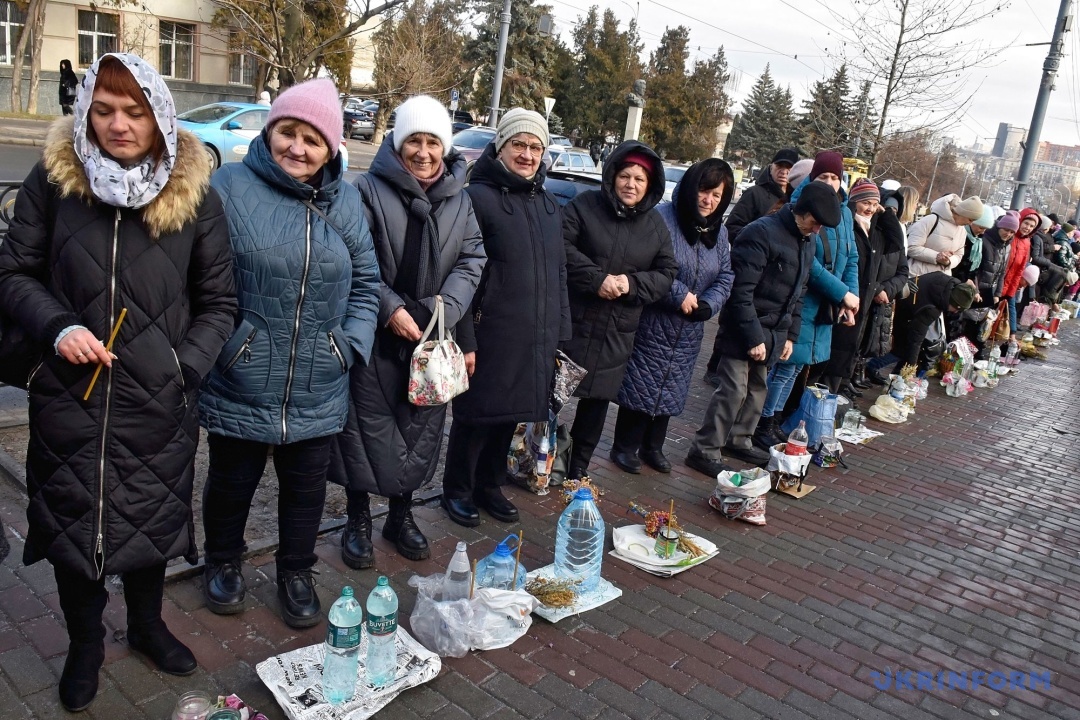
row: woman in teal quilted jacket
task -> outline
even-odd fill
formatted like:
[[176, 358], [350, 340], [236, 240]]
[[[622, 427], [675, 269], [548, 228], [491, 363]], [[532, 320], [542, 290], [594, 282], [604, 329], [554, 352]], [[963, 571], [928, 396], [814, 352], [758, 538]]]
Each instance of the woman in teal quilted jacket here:
[[331, 80], [319, 79], [296, 85], [281, 94], [271, 108], [263, 134], [253, 140], [243, 162], [224, 165], [211, 181], [222, 198], [230, 231], [240, 312], [237, 326], [206, 382], [201, 400], [201, 421], [208, 434], [210, 461], [203, 511], [206, 538], [205, 599], [209, 609], [222, 615], [242, 611], [246, 589], [240, 567], [249, 508], [271, 449], [279, 486], [278, 509], [279, 541], [276, 570], [280, 613], [290, 627], [308, 627], [321, 622], [321, 610], [312, 575], [316, 537], [322, 514], [332, 439], [344, 427], [348, 411], [349, 370], [370, 358], [379, 306], [379, 272], [374, 248], [357, 189], [343, 181], [339, 152], [343, 123], [337, 91]]
[[855, 240], [852, 214], [847, 203], [847, 195], [840, 183], [843, 172], [843, 158], [838, 152], [822, 152], [817, 155], [811, 173], [791, 196], [795, 202], [809, 182], [826, 182], [837, 192], [841, 206], [841, 224], [835, 228], [826, 228], [817, 236], [814, 262], [808, 279], [802, 307], [802, 324], [798, 339], [788, 360], [771, 367], [768, 379], [768, 393], [753, 440], [757, 456], [754, 460], [768, 461], [768, 448], [787, 439], [778, 426], [779, 417], [796, 383], [797, 376], [809, 365], [814, 375], [814, 366], [825, 363], [830, 358], [833, 325], [839, 322], [852, 326], [860, 304], [858, 278], [858, 250]]

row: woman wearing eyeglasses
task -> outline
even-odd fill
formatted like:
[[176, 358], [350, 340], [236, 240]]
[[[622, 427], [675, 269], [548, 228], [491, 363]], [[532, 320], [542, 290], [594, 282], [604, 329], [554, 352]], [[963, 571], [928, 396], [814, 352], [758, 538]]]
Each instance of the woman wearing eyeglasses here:
[[458, 336], [470, 375], [470, 390], [455, 399], [443, 481], [443, 505], [452, 520], [467, 527], [480, 524], [479, 508], [501, 522], [516, 522], [519, 512], [500, 490], [506, 475], [506, 453], [518, 422], [547, 421], [556, 345], [571, 338], [561, 211], [553, 196], [544, 189], [546, 171], [542, 159], [549, 140], [547, 123], [539, 113], [514, 107], [501, 118], [495, 138], [476, 162], [467, 191], [472, 201], [488, 258], [471, 310], [458, 325]]

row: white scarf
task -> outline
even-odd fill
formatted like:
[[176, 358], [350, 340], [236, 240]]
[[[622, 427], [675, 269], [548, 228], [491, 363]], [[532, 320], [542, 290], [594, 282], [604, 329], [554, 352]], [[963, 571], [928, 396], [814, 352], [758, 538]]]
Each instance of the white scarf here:
[[[100, 58], [88, 69], [80, 86], [74, 107], [74, 147], [87, 175], [93, 195], [103, 203], [117, 207], [142, 208], [154, 200], [169, 180], [176, 158], [176, 115], [172, 95], [161, 76], [144, 60], [136, 55], [124, 53], [109, 53]], [[159, 163], [149, 154], [134, 166], [126, 167], [104, 154], [87, 136], [88, 116], [100, 61], [107, 56], [115, 57], [129, 70], [145, 94], [154, 113], [157, 124], [165, 140], [165, 151]]]

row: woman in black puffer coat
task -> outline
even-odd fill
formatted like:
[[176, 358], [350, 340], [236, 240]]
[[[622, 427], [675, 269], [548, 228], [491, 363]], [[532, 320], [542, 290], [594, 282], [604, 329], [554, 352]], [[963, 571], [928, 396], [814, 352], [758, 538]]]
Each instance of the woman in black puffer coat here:
[[569, 296], [574, 335], [565, 348], [568, 356], [589, 372], [574, 393], [580, 399], [571, 432], [573, 444], [567, 477], [572, 478], [586, 476], [589, 461], [603, 431], [609, 402], [616, 398], [634, 342], [642, 308], [666, 296], [678, 271], [667, 226], [655, 208], [664, 195], [665, 183], [662, 162], [652, 149], [637, 141], [625, 141], [614, 150], [605, 164], [602, 189], [577, 195], [564, 209], [564, 238], [566, 246]]
[[[105, 575], [119, 574], [124, 581], [128, 645], [150, 658], [164, 672], [187, 676], [198, 667], [192, 653], [169, 632], [161, 617], [166, 562], [176, 557], [197, 560], [192, 513], [194, 461], [198, 440], [197, 391], [232, 331], [236, 306], [231, 249], [220, 197], [209, 186], [211, 167], [203, 147], [195, 137], [176, 128], [172, 97], [163, 79], [142, 58], [110, 53], [90, 67], [76, 99], [73, 118], [58, 120], [49, 130], [41, 161], [33, 168], [18, 195], [8, 238], [0, 247], [0, 309], [40, 344], [41, 360], [28, 379], [30, 438], [27, 456], [28, 532], [23, 559], [27, 565], [46, 558], [53, 566], [70, 645], [59, 685], [60, 701], [71, 712], [86, 708], [96, 695], [104, 651]], [[104, 346], [123, 309], [126, 313], [110, 355]], [[102, 371], [91, 389], [95, 367]]]
[[671, 290], [664, 299], [644, 308], [634, 346], [617, 400], [619, 408], [610, 458], [622, 469], [633, 474], [640, 472], [642, 462], [661, 472], [671, 472], [671, 465], [662, 452], [669, 420], [683, 411], [694, 367], [704, 334], [704, 322], [717, 315], [727, 301], [734, 278], [731, 268], [727, 229], [721, 223], [734, 191], [734, 178], [730, 166], [722, 160], [711, 158], [689, 167], [675, 190], [672, 202], [661, 205], [658, 211], [667, 225], [680, 268]]
[[474, 167], [467, 192], [473, 204], [488, 259], [471, 310], [458, 325], [458, 340], [470, 371], [470, 389], [453, 400], [453, 420], [448, 439], [442, 503], [452, 520], [464, 526], [479, 525], [478, 506], [503, 523], [517, 521], [519, 512], [500, 490], [506, 479], [506, 453], [518, 422], [548, 421], [557, 344], [570, 339], [570, 323], [566, 287], [565, 249], [562, 239], [562, 213], [553, 196], [544, 189], [546, 170], [541, 158], [548, 144], [547, 123], [539, 113], [514, 107], [501, 117], [494, 141], [486, 147]]

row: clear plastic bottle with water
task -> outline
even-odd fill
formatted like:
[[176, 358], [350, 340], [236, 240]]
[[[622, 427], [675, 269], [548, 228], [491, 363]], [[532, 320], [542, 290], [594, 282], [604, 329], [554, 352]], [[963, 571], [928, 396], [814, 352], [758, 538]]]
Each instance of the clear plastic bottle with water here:
[[339, 705], [353, 698], [357, 679], [357, 673], [359, 650], [363, 620], [363, 611], [350, 586], [345, 586], [340, 597], [332, 606], [328, 614], [328, 619], [322, 682], [324, 696], [330, 704]]
[[791, 456], [805, 455], [808, 454], [808, 435], [806, 428], [805, 421], [800, 421], [797, 427], [790, 432], [785, 445], [785, 454]]
[[596, 588], [600, 580], [605, 538], [605, 524], [595, 503], [590, 489], [582, 488], [575, 492], [571, 501], [560, 517], [557, 528], [554, 570], [556, 578], [578, 582], [577, 593], [588, 592]]
[[[516, 563], [515, 552], [519, 543], [519, 536], [511, 534], [498, 544], [494, 552], [479, 561], [476, 570], [476, 582], [478, 587], [484, 587], [507, 590], [515, 590], [524, 586], [527, 572], [523, 564]], [[517, 578], [514, 578], [514, 566], [518, 567]], [[514, 540], [511, 548], [511, 540]]]
[[380, 576], [367, 599], [366, 606], [367, 615], [366, 628], [368, 639], [366, 666], [368, 682], [376, 687], [382, 687], [393, 681], [396, 675], [397, 658], [396, 643], [398, 599], [385, 576]]
[[1000, 345], [995, 342], [992, 346], [989, 355], [987, 370], [988, 379], [996, 379], [998, 375], [998, 370], [1001, 363], [1001, 354]]
[[467, 553], [467, 545], [463, 540], [457, 543], [456, 550], [449, 563], [443, 580], [442, 591], [442, 601], [449, 601], [467, 599], [469, 594], [472, 574]]
[[1019, 362], [1019, 345], [1015, 339], [1010, 339], [1007, 350], [1005, 364], [1010, 367], [1015, 367]]

